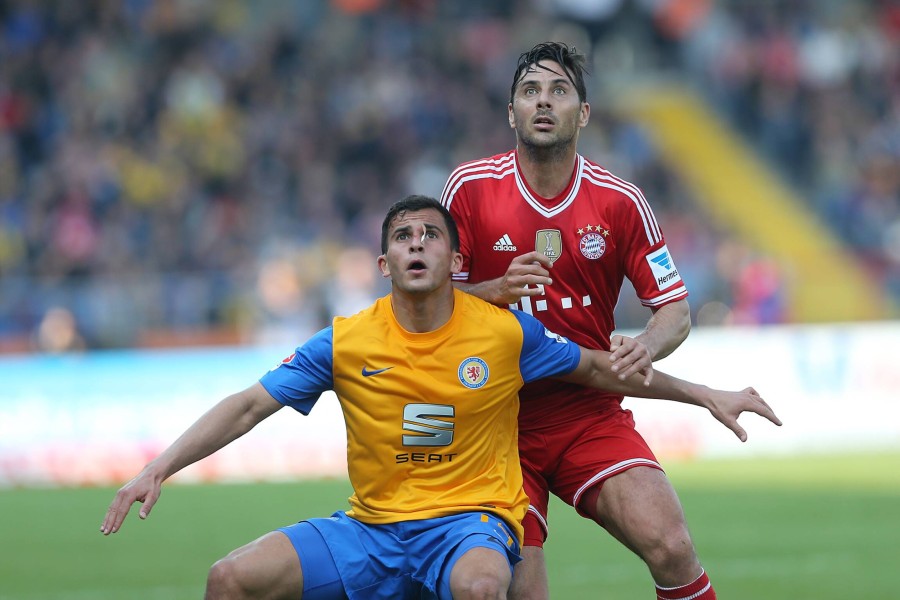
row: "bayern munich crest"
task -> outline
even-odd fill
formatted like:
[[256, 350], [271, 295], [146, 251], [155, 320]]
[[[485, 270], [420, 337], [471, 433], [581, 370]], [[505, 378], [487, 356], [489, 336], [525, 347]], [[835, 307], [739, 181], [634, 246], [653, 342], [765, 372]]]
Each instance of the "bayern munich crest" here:
[[600, 233], [592, 232], [584, 234], [580, 241], [579, 248], [582, 254], [587, 258], [591, 260], [599, 259], [605, 253], [606, 247], [606, 242], [604, 238]]
[[485, 361], [477, 357], [469, 357], [462, 361], [458, 370], [458, 378], [462, 384], [471, 389], [476, 389], [481, 387], [486, 384], [489, 376], [489, 368]]

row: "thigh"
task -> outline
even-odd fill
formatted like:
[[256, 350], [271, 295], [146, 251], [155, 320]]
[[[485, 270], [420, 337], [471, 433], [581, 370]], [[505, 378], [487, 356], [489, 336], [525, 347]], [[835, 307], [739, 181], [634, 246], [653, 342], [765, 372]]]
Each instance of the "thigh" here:
[[302, 575], [303, 600], [326, 600], [346, 598], [343, 584], [333, 556], [323, 537], [315, 527], [306, 520], [278, 530], [288, 537], [299, 558]]
[[[441, 599], [461, 596], [459, 592], [470, 582], [483, 580], [501, 583], [503, 591], [508, 588], [514, 565], [520, 561], [519, 546], [511, 527], [495, 515], [487, 513], [465, 513], [458, 515], [422, 521], [417, 527], [423, 526], [410, 549], [428, 562], [418, 567], [423, 570], [416, 573], [416, 578], [421, 580], [425, 588]], [[479, 556], [485, 559], [480, 562], [472, 559]]]
[[607, 479], [602, 486], [585, 495], [580, 509], [600, 523], [621, 542], [642, 556], [648, 547], [658, 542], [660, 538], [670, 533], [687, 532], [683, 509], [675, 491], [665, 474], [657, 468], [637, 467], [625, 471]]
[[450, 600], [458, 598], [485, 597], [489, 594], [493, 597], [499, 597], [500, 592], [505, 594], [510, 585], [512, 570], [509, 560], [504, 552], [498, 547], [475, 546], [465, 551], [455, 562], [451, 570], [449, 580], [449, 595], [442, 594], [438, 597], [442, 600]]
[[580, 423], [577, 439], [567, 448], [553, 477], [551, 491], [561, 499], [574, 507], [583, 516], [595, 518], [593, 514], [584, 511], [582, 498], [590, 490], [599, 486], [603, 487], [614, 477], [638, 467], [648, 467], [662, 471], [656, 458], [646, 442], [634, 427], [634, 422], [630, 411], [619, 409], [587, 416]]
[[220, 562], [228, 564], [228, 569], [240, 583], [242, 587], [258, 597], [281, 598], [300, 598], [303, 584], [303, 579], [299, 559], [290, 541], [285, 534], [275, 530], [233, 551]]
[[544, 552], [541, 547], [525, 545], [522, 550], [522, 559], [515, 567], [509, 594], [510, 600], [545, 600], [549, 598], [549, 585]]
[[[413, 592], [412, 581], [409, 575], [409, 561], [417, 555], [413, 552], [409, 552], [404, 537], [401, 523], [377, 525], [363, 523], [340, 511], [327, 518], [318, 518], [305, 521], [316, 529], [326, 544], [339, 574], [345, 595], [352, 599], [406, 598]], [[310, 575], [304, 568], [304, 576]]]

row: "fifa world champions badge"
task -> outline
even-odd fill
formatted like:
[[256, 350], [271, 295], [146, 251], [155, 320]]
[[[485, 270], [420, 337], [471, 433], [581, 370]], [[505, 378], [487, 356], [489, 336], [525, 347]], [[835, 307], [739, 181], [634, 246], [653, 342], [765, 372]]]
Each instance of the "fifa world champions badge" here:
[[562, 247], [561, 234], [560, 230], [552, 229], [537, 230], [535, 244], [535, 250], [545, 255], [552, 263], [559, 259], [562, 253]]

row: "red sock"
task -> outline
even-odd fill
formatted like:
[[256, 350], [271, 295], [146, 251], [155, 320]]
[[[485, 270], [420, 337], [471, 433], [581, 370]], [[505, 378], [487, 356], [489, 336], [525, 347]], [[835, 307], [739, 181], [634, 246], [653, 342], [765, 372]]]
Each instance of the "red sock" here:
[[716, 600], [716, 594], [704, 570], [697, 579], [690, 583], [683, 586], [668, 588], [664, 588], [657, 585], [656, 588], [657, 600]]

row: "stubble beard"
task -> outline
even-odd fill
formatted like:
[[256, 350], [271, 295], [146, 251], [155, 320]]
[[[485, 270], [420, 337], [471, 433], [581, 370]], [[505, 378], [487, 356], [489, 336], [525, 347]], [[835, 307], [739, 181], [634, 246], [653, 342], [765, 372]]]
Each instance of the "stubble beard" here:
[[537, 140], [537, 136], [526, 134], [520, 134], [518, 141], [519, 151], [535, 162], [556, 162], [566, 159], [576, 140], [577, 129], [572, 134], [563, 139], [543, 141]]

